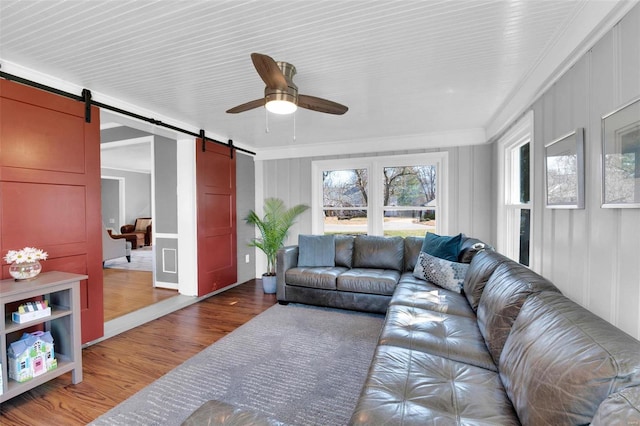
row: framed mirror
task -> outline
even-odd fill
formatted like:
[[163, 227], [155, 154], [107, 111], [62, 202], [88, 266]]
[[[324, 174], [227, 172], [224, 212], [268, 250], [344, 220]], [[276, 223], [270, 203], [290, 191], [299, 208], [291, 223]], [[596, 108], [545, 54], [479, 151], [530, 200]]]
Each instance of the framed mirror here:
[[602, 206], [606, 208], [635, 208], [640, 207], [640, 98], [602, 117], [602, 142], [603, 146], [602, 165], [603, 176], [602, 191]]
[[579, 209], [584, 208], [584, 128], [577, 129], [545, 145], [546, 196], [546, 208]]

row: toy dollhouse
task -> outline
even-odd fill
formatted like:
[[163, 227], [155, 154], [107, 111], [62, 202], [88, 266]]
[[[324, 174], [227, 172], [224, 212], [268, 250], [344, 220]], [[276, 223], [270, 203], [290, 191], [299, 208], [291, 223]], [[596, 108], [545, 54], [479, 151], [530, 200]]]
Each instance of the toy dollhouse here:
[[54, 355], [54, 348], [53, 339], [49, 331], [44, 332], [26, 333], [19, 340], [14, 342], [9, 345], [8, 353], [9, 369], [9, 377], [19, 382], [23, 382], [40, 375], [57, 367], [57, 361]]

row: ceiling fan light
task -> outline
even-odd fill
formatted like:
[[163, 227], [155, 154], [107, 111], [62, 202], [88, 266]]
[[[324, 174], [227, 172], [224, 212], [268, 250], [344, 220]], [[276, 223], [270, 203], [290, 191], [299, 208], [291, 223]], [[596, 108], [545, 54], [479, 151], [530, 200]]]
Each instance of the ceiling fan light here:
[[284, 100], [271, 100], [266, 103], [266, 109], [270, 112], [283, 115], [290, 114], [297, 110], [297, 105], [292, 102]]

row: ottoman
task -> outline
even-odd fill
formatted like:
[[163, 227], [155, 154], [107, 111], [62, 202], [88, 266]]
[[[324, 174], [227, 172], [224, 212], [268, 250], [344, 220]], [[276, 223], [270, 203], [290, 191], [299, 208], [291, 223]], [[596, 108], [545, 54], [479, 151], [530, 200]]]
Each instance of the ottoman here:
[[182, 424], [182, 426], [211, 425], [234, 425], [281, 426], [285, 424], [269, 418], [249, 409], [235, 407], [225, 402], [214, 400], [210, 400], [202, 405], [187, 418]]

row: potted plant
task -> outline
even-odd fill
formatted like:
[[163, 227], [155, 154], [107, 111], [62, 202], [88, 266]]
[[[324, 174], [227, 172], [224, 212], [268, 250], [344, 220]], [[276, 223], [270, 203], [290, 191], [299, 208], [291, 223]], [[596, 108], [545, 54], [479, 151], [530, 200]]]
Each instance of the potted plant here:
[[267, 258], [267, 272], [263, 274], [262, 278], [264, 293], [276, 293], [276, 262], [278, 250], [283, 246], [289, 230], [294, 223], [297, 217], [309, 208], [307, 205], [299, 204], [287, 210], [282, 200], [275, 198], [266, 198], [264, 204], [264, 217], [260, 218], [252, 209], [244, 220], [249, 224], [254, 225], [259, 229], [262, 238], [256, 238], [251, 241], [249, 245], [258, 248], [264, 252]]

